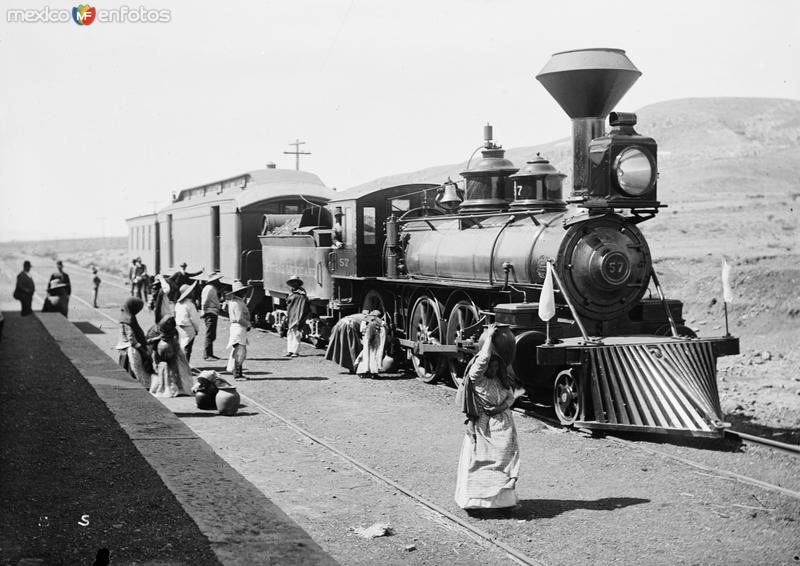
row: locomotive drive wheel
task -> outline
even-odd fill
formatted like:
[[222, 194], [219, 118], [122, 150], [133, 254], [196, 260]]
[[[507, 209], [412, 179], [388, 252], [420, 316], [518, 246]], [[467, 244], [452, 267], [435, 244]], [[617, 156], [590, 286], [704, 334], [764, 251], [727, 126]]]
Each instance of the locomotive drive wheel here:
[[577, 419], [581, 411], [581, 393], [578, 380], [571, 370], [563, 370], [557, 376], [555, 380], [553, 392], [553, 403], [556, 414], [560, 422], [565, 425], [572, 425]]
[[[462, 340], [472, 337], [465, 334], [469, 329], [476, 326], [479, 319], [479, 315], [476, 307], [471, 301], [463, 300], [457, 303], [453, 308], [448, 318], [447, 331], [447, 344], [455, 344], [457, 340]], [[460, 386], [463, 379], [466, 367], [472, 356], [463, 352], [456, 356], [448, 359], [448, 365], [451, 378], [456, 387]]]
[[[409, 328], [409, 339], [420, 343], [433, 344], [443, 344], [440, 303], [435, 299], [424, 295], [417, 300], [412, 309]], [[445, 370], [446, 364], [446, 359], [436, 354], [416, 354], [412, 352], [410, 357], [418, 379], [426, 383], [432, 383], [441, 377]]]

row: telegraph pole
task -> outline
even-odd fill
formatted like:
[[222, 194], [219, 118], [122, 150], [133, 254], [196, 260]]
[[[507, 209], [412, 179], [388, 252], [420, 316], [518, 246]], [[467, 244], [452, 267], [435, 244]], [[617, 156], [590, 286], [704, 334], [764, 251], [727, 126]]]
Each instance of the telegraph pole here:
[[306, 143], [306, 142], [298, 140], [297, 137], [295, 142], [290, 142], [289, 145], [295, 146], [295, 151], [284, 151], [283, 154], [292, 154], [296, 156], [296, 170], [300, 171], [299, 170], [299, 155], [310, 155], [312, 152], [306, 152], [300, 151], [299, 146]]

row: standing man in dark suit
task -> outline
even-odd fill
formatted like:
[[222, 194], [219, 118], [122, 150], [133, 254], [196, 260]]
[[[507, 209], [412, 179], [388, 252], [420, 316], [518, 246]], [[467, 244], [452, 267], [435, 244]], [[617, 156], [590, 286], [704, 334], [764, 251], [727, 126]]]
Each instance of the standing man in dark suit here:
[[179, 288], [184, 285], [189, 285], [193, 282], [191, 278], [201, 274], [205, 270], [202, 268], [196, 272], [187, 272], [187, 263], [183, 261], [180, 265], [180, 271], [177, 272], [170, 276], [170, 281], [175, 284], [177, 288]]
[[29, 273], [31, 266], [30, 261], [25, 260], [23, 264], [23, 270], [17, 276], [16, 286], [13, 297], [20, 301], [21, 305], [21, 315], [26, 316], [32, 313], [32, 307], [31, 309], [32, 300], [35, 290], [34, 282]]
[[59, 259], [56, 264], [57, 266], [57, 271], [52, 274], [49, 281], [50, 282], [56, 279], [60, 280], [62, 284], [66, 285], [66, 287], [63, 291], [65, 295], [63, 306], [63, 313], [65, 317], [67, 316], [70, 297], [71, 297], [71, 285], [69, 275], [63, 271], [63, 262]]

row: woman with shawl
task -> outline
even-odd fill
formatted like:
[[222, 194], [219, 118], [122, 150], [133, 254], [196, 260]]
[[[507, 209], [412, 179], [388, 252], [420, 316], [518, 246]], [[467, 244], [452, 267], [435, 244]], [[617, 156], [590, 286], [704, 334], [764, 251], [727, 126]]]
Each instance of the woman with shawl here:
[[346, 316], [340, 319], [333, 327], [326, 351], [325, 358], [334, 362], [345, 368], [352, 374], [356, 372], [356, 367], [359, 363], [363, 337], [360, 329], [362, 324], [369, 316], [368, 311]]
[[133, 297], [129, 297], [122, 306], [120, 318], [120, 338], [116, 346], [119, 353], [119, 364], [146, 388], [150, 388], [151, 372], [147, 352], [146, 337], [136, 318], [136, 314], [140, 312], [144, 305], [143, 300]]
[[162, 319], [158, 326], [158, 334], [152, 340], [156, 342], [153, 354], [153, 363], [156, 370], [150, 385], [150, 393], [157, 397], [173, 397], [190, 394], [193, 383], [190, 367], [183, 351], [180, 346], [174, 316], [168, 315]]
[[188, 363], [191, 355], [194, 341], [201, 327], [201, 320], [198, 312], [195, 306], [192, 294], [196, 286], [196, 282], [191, 285], [183, 285], [180, 290], [181, 293], [175, 306], [175, 317], [179, 339], [180, 347], [183, 349]]
[[173, 286], [169, 280], [162, 275], [159, 274], [156, 278], [158, 290], [154, 288], [151, 298], [150, 308], [154, 311], [155, 321], [157, 325], [162, 321], [164, 317], [175, 314], [175, 303], [180, 294], [179, 288]]
[[492, 345], [492, 338], [496, 331], [496, 326], [491, 324], [484, 335], [484, 342], [476, 357], [468, 365], [457, 399], [467, 417], [467, 429], [462, 445], [458, 471], [455, 499], [459, 506], [467, 510], [514, 507], [518, 502], [515, 487], [519, 470], [519, 449], [516, 429], [510, 409], [515, 400], [515, 394], [506, 369], [506, 363], [495, 351]]
[[382, 312], [376, 309], [370, 312], [367, 316], [361, 323], [360, 328], [362, 349], [359, 355], [356, 372], [361, 378], [374, 378], [382, 369], [383, 359], [387, 333], [386, 329], [386, 325], [382, 318]]
[[303, 329], [305, 322], [310, 310], [306, 290], [302, 287], [303, 281], [296, 275], [295, 275], [287, 281], [287, 285], [291, 287], [291, 291], [286, 299], [287, 307], [287, 350], [286, 357], [298, 357], [300, 344], [303, 334]]

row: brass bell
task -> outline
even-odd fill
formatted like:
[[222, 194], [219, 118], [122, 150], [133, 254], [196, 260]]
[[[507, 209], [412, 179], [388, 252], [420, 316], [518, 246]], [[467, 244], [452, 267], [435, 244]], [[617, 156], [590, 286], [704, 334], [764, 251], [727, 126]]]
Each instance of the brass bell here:
[[461, 203], [463, 199], [461, 193], [456, 184], [448, 177], [447, 181], [438, 189], [436, 199], [437, 203], [443, 208], [447, 210], [455, 210]]

